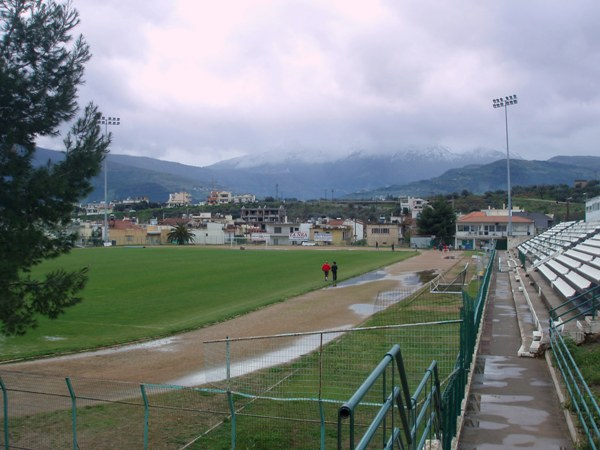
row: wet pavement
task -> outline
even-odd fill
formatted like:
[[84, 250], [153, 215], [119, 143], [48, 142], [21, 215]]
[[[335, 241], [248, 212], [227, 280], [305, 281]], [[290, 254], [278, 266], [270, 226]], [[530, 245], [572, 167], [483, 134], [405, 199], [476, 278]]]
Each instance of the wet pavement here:
[[[522, 337], [515, 304], [513, 299], [509, 272], [496, 272], [491, 282], [479, 351], [475, 361], [475, 367], [462, 430], [458, 445], [458, 450], [553, 449], [574, 449], [559, 399], [545, 358], [519, 357], [518, 352], [522, 345]], [[520, 321], [523, 314], [520, 310]]]

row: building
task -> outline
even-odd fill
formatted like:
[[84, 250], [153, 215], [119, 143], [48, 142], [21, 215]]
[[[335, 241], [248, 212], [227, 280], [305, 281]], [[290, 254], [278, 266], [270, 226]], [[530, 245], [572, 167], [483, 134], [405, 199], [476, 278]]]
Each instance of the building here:
[[[304, 240], [308, 240], [308, 235], [300, 232], [300, 224], [290, 223], [265, 223], [265, 234], [268, 235], [268, 239], [267, 243], [270, 245], [295, 245], [299, 244]], [[306, 236], [306, 238], [302, 240], [302, 236]]]
[[535, 226], [535, 234], [537, 235], [542, 233], [548, 229], [555, 225], [555, 221], [554, 217], [548, 215], [543, 213], [536, 212], [514, 211], [513, 216], [517, 215], [519, 216], [528, 218], [534, 220]]
[[273, 208], [265, 206], [253, 208], [243, 206], [241, 209], [240, 218], [244, 223], [253, 225], [260, 226], [263, 231], [265, 230], [264, 224], [269, 223], [286, 223], [286, 213], [285, 209], [282, 205], [277, 208]]
[[237, 204], [243, 204], [252, 203], [256, 202], [256, 198], [254, 195], [250, 194], [242, 194], [240, 195], [234, 195], [233, 198], [233, 202]]
[[353, 219], [347, 219], [343, 221], [343, 224], [351, 230], [352, 237], [351, 242], [354, 243], [360, 241], [364, 239], [364, 224], [361, 220]]
[[509, 218], [508, 211], [503, 215], [499, 214], [497, 210], [486, 210], [473, 212], [459, 217], [456, 222], [455, 248], [472, 249], [488, 249], [494, 246], [499, 249], [511, 248], [528, 239], [535, 236], [535, 223], [532, 219], [516, 215], [512, 215], [511, 226], [512, 224], [512, 231], [509, 244], [508, 230]]
[[225, 231], [227, 226], [223, 223], [213, 222], [205, 222], [198, 225], [198, 227], [191, 230], [194, 244], [209, 245], [224, 245], [229, 238]]
[[160, 245], [167, 241], [168, 228], [164, 228], [152, 225], [146, 226], [142, 226], [130, 220], [111, 219], [109, 222], [109, 238], [113, 245], [122, 246], [135, 245], [133, 246]]
[[329, 220], [314, 224], [310, 231], [310, 240], [322, 245], [333, 245], [337, 246], [350, 245], [354, 239], [354, 230], [353, 226], [340, 219], [327, 219]]
[[585, 209], [585, 221], [587, 222], [596, 221], [600, 221], [600, 196], [599, 196], [586, 200]]
[[233, 198], [232, 192], [227, 191], [211, 191], [207, 198], [207, 204], [211, 205], [224, 204], [231, 203]]
[[376, 247], [383, 246], [398, 246], [402, 237], [400, 224], [396, 223], [380, 223], [378, 224], [366, 224], [366, 237], [367, 245]]
[[166, 206], [170, 207], [187, 206], [192, 204], [192, 197], [190, 193], [184, 192], [177, 192], [169, 194], [169, 199]]
[[403, 212], [406, 209], [409, 213], [412, 219], [415, 219], [419, 217], [422, 211], [424, 206], [429, 203], [425, 200], [420, 198], [412, 197], [408, 196], [400, 199], [400, 206]]

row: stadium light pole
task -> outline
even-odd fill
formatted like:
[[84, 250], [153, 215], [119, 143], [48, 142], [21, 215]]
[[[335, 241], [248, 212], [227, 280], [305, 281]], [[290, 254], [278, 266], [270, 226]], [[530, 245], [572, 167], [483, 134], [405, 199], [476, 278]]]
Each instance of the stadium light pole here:
[[507, 107], [518, 103], [517, 96], [515, 95], [511, 95], [503, 98], [499, 98], [493, 99], [493, 107], [498, 108], [503, 107], [505, 114], [506, 149], [507, 169], [507, 180], [508, 202], [508, 217], [507, 240], [507, 250], [508, 248], [508, 239], [512, 234], [512, 213], [511, 190], [510, 165], [509, 144], [508, 122]]
[[[109, 238], [108, 217], [107, 212], [108, 208], [107, 191], [107, 165], [108, 155], [106, 155], [104, 162], [105, 163], [104, 168], [104, 198], [105, 202], [104, 213], [104, 236], [103, 236], [105, 245], [109, 242]], [[108, 126], [120, 125], [120, 118], [116, 117], [108, 117], [102, 116], [99, 123], [105, 126], [105, 136], [108, 136]]]

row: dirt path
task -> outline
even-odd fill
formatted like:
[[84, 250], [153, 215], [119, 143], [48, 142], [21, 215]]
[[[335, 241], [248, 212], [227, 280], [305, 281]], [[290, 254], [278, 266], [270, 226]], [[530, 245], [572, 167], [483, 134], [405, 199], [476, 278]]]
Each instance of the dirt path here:
[[458, 263], [460, 253], [455, 251], [450, 259], [447, 253], [432, 250], [423, 252], [417, 256], [394, 264], [386, 268], [387, 276], [382, 279], [345, 287], [329, 287], [300, 296], [225, 322], [168, 338], [142, 344], [61, 357], [4, 365], [0, 367], [2, 371], [16, 371], [77, 378], [87, 378], [145, 383], [169, 383], [199, 371], [204, 364], [203, 341], [231, 338], [334, 329], [359, 325], [367, 316], [350, 307], [360, 304], [372, 305], [379, 292], [405, 287], [406, 274], [430, 270], [441, 273]]

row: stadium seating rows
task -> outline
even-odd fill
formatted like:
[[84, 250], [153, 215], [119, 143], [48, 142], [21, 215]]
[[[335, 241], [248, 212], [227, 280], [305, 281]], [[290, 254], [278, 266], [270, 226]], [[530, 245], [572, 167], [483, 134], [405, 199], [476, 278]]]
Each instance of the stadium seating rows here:
[[570, 221], [558, 224], [537, 236], [521, 244], [517, 248], [531, 264], [529, 269], [539, 271], [555, 291], [559, 292], [566, 300], [587, 292], [598, 287], [600, 283], [600, 221], [587, 222], [583, 221]]

